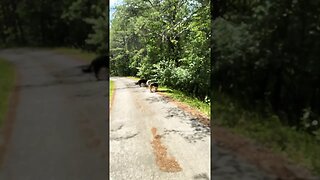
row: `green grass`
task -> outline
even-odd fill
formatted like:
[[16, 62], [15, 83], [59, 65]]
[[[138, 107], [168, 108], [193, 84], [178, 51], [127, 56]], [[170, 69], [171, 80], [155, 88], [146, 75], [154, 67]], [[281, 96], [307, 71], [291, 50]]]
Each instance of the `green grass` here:
[[197, 109], [208, 117], [210, 117], [210, 113], [211, 107], [210, 109], [210, 104], [204, 102], [194, 97], [188, 95], [180, 91], [161, 86], [161, 87], [158, 88], [158, 91], [163, 93], [173, 99], [186, 104], [193, 108]]
[[230, 128], [234, 132], [245, 136], [256, 141], [256, 142], [265, 146], [272, 150], [273, 152], [283, 154], [295, 162], [303, 165], [315, 173], [320, 175], [320, 158], [319, 160], [320, 144], [316, 139], [316, 138], [302, 131], [298, 131], [293, 128], [281, 124], [279, 118], [273, 114], [261, 116], [261, 113], [246, 110], [240, 105], [231, 100], [231, 98], [223, 94], [215, 93], [215, 102], [213, 108], [213, 122], [222, 126]]
[[115, 86], [113, 81], [111, 79], [110, 82], [109, 87], [110, 91], [109, 98], [110, 96], [109, 101], [111, 102], [112, 99], [114, 94], [114, 88]]
[[80, 49], [68, 48], [64, 47], [60, 47], [58, 48], [54, 48], [53, 51], [55, 51], [55, 52], [70, 56], [75, 58], [84, 60], [90, 62], [96, 57], [97, 57], [97, 54], [95, 53], [84, 51]]
[[9, 99], [10, 94], [13, 89], [15, 80], [15, 76], [14, 69], [13, 65], [3, 59], [0, 58], [0, 128], [2, 124], [5, 117], [6, 113], [8, 109], [8, 105]]
[[[197, 109], [208, 117], [210, 117], [210, 105], [194, 97], [189, 96], [186, 94], [180, 91], [172, 89], [169, 88], [164, 86], [160, 86], [158, 89], [158, 91], [163, 93], [173, 99], [186, 104], [193, 108]], [[139, 78], [130, 76], [127, 78], [129, 78], [138, 82]]]

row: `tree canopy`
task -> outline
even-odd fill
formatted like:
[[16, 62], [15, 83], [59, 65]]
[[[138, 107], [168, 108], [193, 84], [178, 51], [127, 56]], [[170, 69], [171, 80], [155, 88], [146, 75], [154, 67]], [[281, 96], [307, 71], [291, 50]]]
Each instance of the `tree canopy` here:
[[313, 123], [314, 119], [319, 121], [320, 105], [320, 63], [319, 59], [320, 39], [320, 1], [314, 1], [293, 0], [277, 1], [267, 1], [261, 0], [241, 1], [239, 0], [235, 1], [228, 0], [224, 1], [219, 1], [218, 11], [220, 16], [214, 20], [213, 24], [215, 64], [213, 72], [214, 85], [215, 89], [228, 94], [250, 107], [261, 107], [260, 110], [264, 112], [270, 111], [277, 114], [284, 124], [297, 127], [299, 129], [306, 129], [310, 132], [315, 132], [314, 130], [319, 128], [319, 123]]
[[111, 24], [110, 37], [110, 52], [112, 56], [111, 63], [111, 73], [114, 75], [131, 75], [158, 81], [161, 84], [178, 89], [200, 98], [204, 98], [209, 95], [210, 73], [210, 38], [211, 34], [210, 7], [209, 1], [197, 0], [192, 1], [188, 0], [150, 0], [146, 1], [140, 0], [124, 0], [123, 5], [118, 5]]
[[109, 32], [108, 27], [107, 5], [105, 1], [89, 0], [58, 0], [54, 1], [44, 0], [35, 0], [31, 1], [23, 0], [2, 0], [0, 3], [0, 45], [4, 47], [11, 46], [71, 46], [91, 50], [102, 51], [106, 52], [107, 37]]

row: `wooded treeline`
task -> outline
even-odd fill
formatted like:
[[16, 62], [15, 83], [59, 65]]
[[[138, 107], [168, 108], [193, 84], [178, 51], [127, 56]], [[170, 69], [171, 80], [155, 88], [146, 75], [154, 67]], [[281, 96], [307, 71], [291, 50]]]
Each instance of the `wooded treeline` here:
[[209, 94], [210, 76], [210, 35], [211, 31], [210, 20], [210, 7], [209, 0], [128, 0], [124, 0], [123, 4], [117, 6], [111, 25], [110, 38], [111, 68], [111, 74], [124, 76], [131, 75], [158, 81], [162, 86], [164, 85], [181, 90], [197, 97], [203, 100]]
[[226, 93], [234, 98], [240, 101], [248, 107], [254, 107], [267, 114], [271, 112], [276, 113], [284, 124], [296, 127], [314, 133], [319, 129], [320, 97], [320, 63], [319, 59], [320, 55], [320, 1], [289, 0], [279, 1], [251, 0], [226, 0], [224, 1], [218, 1], [219, 17], [213, 23], [213, 29], [215, 62], [213, 73], [213, 87], [218, 91]]
[[108, 23], [107, 4], [105, 1], [91, 0], [57, 0], [53, 1], [45, 0], [34, 0], [30, 1], [26, 0], [0, 0], [0, 46], [4, 47], [13, 46], [67, 46], [86, 49], [89, 50], [102, 51], [106, 52], [107, 46], [106, 46], [108, 34]]

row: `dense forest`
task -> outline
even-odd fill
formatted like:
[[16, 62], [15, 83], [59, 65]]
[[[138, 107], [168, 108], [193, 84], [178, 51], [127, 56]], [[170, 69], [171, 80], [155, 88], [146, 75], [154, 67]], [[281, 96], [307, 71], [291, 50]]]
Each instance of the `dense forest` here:
[[248, 0], [249, 1], [237, 0], [235, 1], [228, 0], [224, 1], [219, 1], [216, 10], [218, 17], [213, 20], [213, 29], [215, 64], [213, 72], [213, 86], [216, 92], [222, 92], [237, 100], [247, 107], [257, 110], [264, 114], [268, 114], [272, 113], [277, 114], [283, 124], [294, 127], [299, 130], [305, 130], [311, 133], [320, 135], [319, 130], [320, 96], [320, 63], [319, 59], [320, 53], [320, 1], [287, 0], [283, 1]]
[[158, 81], [161, 85], [165, 85], [186, 92], [203, 100], [209, 95], [210, 87], [210, 33], [211, 35], [210, 6], [209, 1], [197, 0], [165, 0], [161, 1], [157, 0], [151, 0], [147, 1], [141, 0], [124, 0], [123, 4], [116, 6], [116, 10], [112, 22], [111, 20], [110, 39], [111, 67], [111, 74], [125, 76], [131, 75]]
[[[110, 33], [111, 73], [115, 75], [132, 75], [157, 80], [163, 85], [178, 89], [203, 99], [212, 91], [225, 94], [249, 109], [254, 110], [266, 115], [276, 114], [284, 125], [292, 126], [300, 130], [305, 130], [311, 133], [316, 133], [319, 128], [320, 100], [320, 61], [318, 61], [320, 45], [320, 2], [316, 1], [289, 0], [274, 2], [260, 0], [236, 1], [219, 1], [215, 13], [219, 15], [211, 22], [210, 9], [210, 2], [203, 0], [150, 0], [146, 1], [138, 0], [124, 0], [123, 4], [117, 6], [111, 25]], [[214, 64], [210, 70], [210, 43], [211, 33], [213, 38], [212, 47]], [[210, 89], [210, 75], [212, 71], [212, 76], [212, 89]]]
[[106, 53], [107, 49], [108, 25], [107, 2], [95, 0], [57, 0], [53, 1], [45, 0], [35, 0], [31, 1], [23, 0], [0, 0], [0, 47], [25, 46], [40, 46], [44, 47], [55, 46], [65, 46], [85, 49], [102, 53]]
[[[28, 1], [24, 0], [1, 0], [0, 5], [0, 47], [21, 46], [66, 46], [80, 48], [102, 53], [107, 52], [107, 40], [110, 32], [111, 75], [132, 75], [157, 80], [160, 84], [184, 91], [203, 100], [213, 91], [226, 94], [239, 102], [245, 107], [252, 108], [259, 111], [263, 114], [278, 114], [283, 124], [313, 133], [319, 133], [320, 95], [320, 63], [319, 59], [320, 39], [320, 1], [289, 0], [274, 2], [259, 0], [218, 1], [215, 12], [220, 16], [211, 21], [209, 0], [124, 0], [123, 4], [118, 5], [110, 26], [108, 24], [107, 3], [103, 1], [75, 0], [59, 0], [55, 1], [41, 0]], [[210, 45], [212, 45], [214, 63], [211, 70], [210, 56], [211, 52]], [[210, 90], [210, 74], [212, 74], [212, 85]]]

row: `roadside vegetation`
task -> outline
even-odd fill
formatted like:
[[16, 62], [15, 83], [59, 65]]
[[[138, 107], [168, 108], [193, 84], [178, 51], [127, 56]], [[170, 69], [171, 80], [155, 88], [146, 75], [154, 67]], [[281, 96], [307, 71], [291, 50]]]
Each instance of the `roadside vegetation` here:
[[[198, 110], [202, 113], [208, 118], [210, 118], [210, 115], [211, 107], [209, 99], [207, 101], [203, 101], [195, 97], [193, 97], [181, 91], [170, 88], [163, 86], [159, 86], [158, 91], [159, 92], [163, 93], [164, 95], [169, 97], [176, 101], [181, 102], [188, 105], [189, 106]], [[137, 81], [139, 80], [139, 78], [131, 76], [129, 76], [130, 79]]]
[[158, 91], [171, 98], [178, 101], [186, 104], [198, 110], [203, 113], [206, 117], [210, 118], [210, 114], [211, 108], [209, 98], [205, 99], [204, 101], [197, 98], [198, 97], [191, 96], [181, 91], [172, 89], [167, 87], [159, 87]]
[[319, 157], [320, 147], [320, 138], [319, 134], [314, 136], [303, 130], [299, 130], [295, 127], [286, 126], [281, 123], [281, 119], [276, 115], [271, 113], [269, 114], [262, 113], [257, 110], [245, 108], [245, 107], [233, 99], [225, 95], [216, 92], [212, 111], [213, 115], [211, 120], [214, 126], [221, 126], [226, 127], [236, 133], [238, 133], [253, 140], [259, 144], [270, 149], [276, 153], [282, 154], [297, 163], [303, 165], [315, 173], [320, 175], [320, 161]]
[[[213, 122], [231, 128], [235, 131], [254, 139], [259, 143], [267, 146], [305, 165], [314, 171], [320, 173], [319, 145], [320, 139], [320, 68], [319, 53], [320, 29], [318, 21], [320, 16], [320, 2], [316, 1], [309, 2], [303, 1], [265, 1], [261, 0], [247, 1], [239, 1], [227, 0], [221, 2], [216, 10], [216, 17], [213, 22], [213, 41], [215, 45], [212, 50], [215, 57], [215, 65], [213, 71], [214, 96], [212, 101], [213, 107]], [[308, 14], [303, 13], [308, 8]]]
[[1, 127], [8, 109], [9, 98], [10, 94], [12, 91], [14, 86], [15, 78], [14, 68], [13, 65], [3, 59], [0, 58], [0, 127]]
[[114, 81], [110, 80], [109, 88], [110, 92], [109, 90], [110, 94], [109, 92], [109, 101], [110, 103], [109, 104], [111, 105], [114, 93], [114, 87], [115, 89]]
[[116, 11], [111, 22], [110, 37], [110, 53], [111, 57], [110, 66], [111, 75], [122, 76], [136, 76], [157, 81], [162, 85], [188, 94], [204, 101], [209, 95], [210, 89], [210, 35], [211, 31], [210, 18], [210, 1], [171, 0], [157, 1], [153, 0], [149, 1], [139, 0], [124, 0], [122, 4], [115, 7]]
[[53, 2], [48, 0], [38, 1], [19, 1], [0, 1], [0, 47], [31, 47], [70, 47], [78, 49], [82, 49], [100, 54], [105, 53], [107, 48], [106, 40], [109, 35], [108, 22], [109, 15], [107, 13], [108, 5], [107, 1], [91, 0], [57, 0]]

